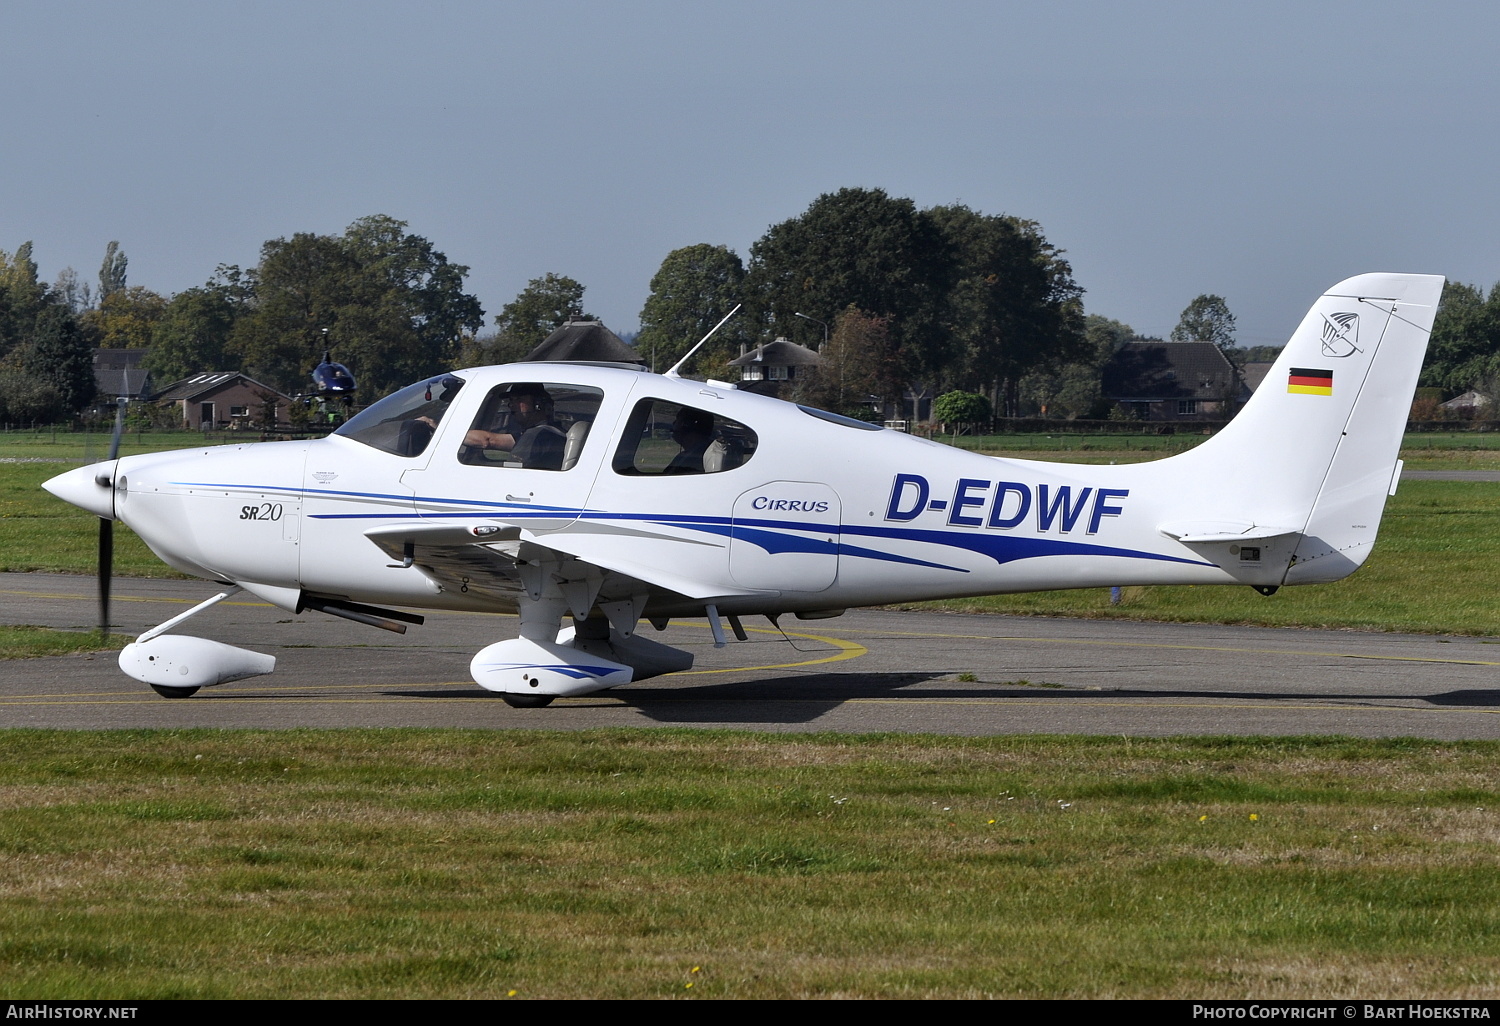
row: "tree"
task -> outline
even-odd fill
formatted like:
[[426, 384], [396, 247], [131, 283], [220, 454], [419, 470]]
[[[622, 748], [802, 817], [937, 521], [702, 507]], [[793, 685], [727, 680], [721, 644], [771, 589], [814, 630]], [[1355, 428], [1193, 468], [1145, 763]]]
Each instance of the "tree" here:
[[340, 311], [360, 300], [356, 266], [336, 237], [297, 232], [289, 239], [281, 238], [264, 242], [256, 271], [256, 288], [251, 313], [239, 320], [230, 340], [229, 353], [253, 377], [286, 391], [299, 391], [314, 352], [324, 343], [323, 329], [338, 326]]
[[47, 305], [38, 315], [33, 334], [22, 361], [23, 368], [31, 379], [51, 386], [57, 397], [57, 415], [71, 416], [93, 402], [97, 390], [93, 370], [92, 350], [71, 313], [63, 304], [54, 302]]
[[[651, 291], [640, 314], [641, 328], [633, 343], [655, 371], [669, 367], [718, 324], [742, 299], [745, 269], [738, 255], [724, 246], [700, 244], [674, 250], [666, 256], [650, 284]], [[748, 340], [748, 319], [742, 314], [728, 322], [694, 359], [699, 366], [715, 366], [736, 355], [740, 342]]]
[[0, 250], [0, 358], [31, 337], [37, 315], [47, 302], [47, 290], [38, 280], [36, 263], [31, 259], [32, 243], [28, 241], [20, 245], [13, 255]]
[[981, 394], [961, 391], [951, 391], [937, 397], [933, 404], [933, 415], [935, 419], [951, 428], [956, 432], [959, 427], [967, 427], [977, 423], [989, 421], [991, 416], [991, 405], [988, 399]]
[[1444, 286], [1419, 384], [1428, 387], [1437, 387], [1455, 395], [1497, 376], [1500, 366], [1500, 283], [1491, 289], [1488, 300], [1479, 286], [1449, 281]]
[[840, 313], [835, 320], [829, 342], [821, 351], [822, 361], [816, 373], [799, 385], [795, 398], [804, 404], [858, 418], [868, 418], [872, 413], [872, 401], [898, 403], [902, 400], [905, 380], [903, 362], [890, 328], [890, 318], [874, 316], [851, 306]]
[[76, 317], [92, 305], [92, 294], [88, 283], [80, 281], [77, 271], [71, 267], [66, 267], [58, 274], [51, 291], [58, 301], [63, 303]]
[[129, 286], [116, 289], [102, 297], [97, 308], [83, 311], [79, 316], [79, 324], [93, 345], [104, 348], [141, 348], [149, 346], [157, 323], [165, 313], [167, 306], [166, 298], [151, 290], [140, 286]]
[[406, 233], [406, 223], [380, 214], [354, 221], [341, 237], [302, 233], [266, 242], [249, 285], [255, 293], [248, 312], [237, 318], [226, 356], [237, 357], [252, 376], [287, 391], [298, 390], [330, 341], [341, 361], [353, 369], [366, 395], [378, 395], [442, 369], [456, 357], [461, 336], [483, 325], [483, 312], [476, 298], [461, 291], [467, 266], [452, 264], [424, 238]]
[[91, 353], [68, 306], [38, 280], [36, 263], [32, 260], [30, 242], [22, 244], [13, 255], [0, 251], [0, 403], [5, 417], [20, 420], [51, 420], [76, 413], [95, 396]]
[[1222, 350], [1234, 349], [1235, 318], [1228, 308], [1224, 299], [1218, 295], [1203, 294], [1195, 298], [1183, 311], [1178, 323], [1169, 336], [1171, 342], [1207, 341], [1213, 343]]
[[1054, 368], [1033, 371], [1022, 380], [1021, 391], [1024, 412], [1049, 417], [1103, 419], [1109, 415], [1110, 404], [1102, 395], [1102, 369], [1122, 346], [1138, 337], [1130, 325], [1098, 315], [1087, 315], [1084, 319], [1084, 328], [1086, 356]]
[[550, 272], [540, 278], [532, 279], [513, 301], [505, 305], [495, 319], [498, 331], [494, 339], [488, 343], [482, 355], [487, 363], [506, 363], [522, 358], [570, 318], [585, 318], [581, 305], [585, 286], [571, 278]]
[[119, 241], [110, 241], [107, 246], [105, 256], [99, 275], [99, 299], [101, 303], [104, 299], [126, 287], [128, 259], [120, 249]]
[[459, 338], [483, 326], [483, 310], [476, 298], [461, 291], [468, 266], [452, 264], [424, 238], [404, 232], [408, 223], [380, 214], [355, 221], [346, 232], [345, 243], [362, 269], [368, 288], [385, 302], [399, 300], [401, 321], [415, 336], [420, 345], [438, 361], [451, 360]]
[[947, 297], [947, 314], [957, 351], [950, 378], [969, 389], [988, 391], [994, 398], [994, 407], [1010, 416], [1018, 413], [1020, 382], [1029, 372], [1054, 370], [1089, 353], [1083, 327], [1081, 292], [1061, 251], [1047, 242], [1037, 223], [1004, 215], [984, 215], [960, 205], [934, 208], [930, 213], [954, 253], [956, 280]]
[[773, 226], [751, 247], [751, 260], [745, 281], [746, 304], [754, 319], [777, 334], [814, 346], [823, 339], [819, 326], [794, 316], [798, 313], [829, 323], [851, 305], [873, 317], [890, 317], [890, 331], [910, 374], [934, 373], [946, 363], [948, 353], [939, 315], [950, 284], [952, 266], [946, 243], [930, 216], [917, 210], [912, 200], [893, 198], [880, 189], [847, 188], [818, 197], [801, 216]]
[[250, 311], [254, 294], [253, 279], [236, 266], [220, 265], [213, 278], [203, 286], [190, 288], [173, 297], [154, 329], [151, 350], [142, 362], [159, 384], [166, 384], [202, 371], [227, 369], [227, 354], [237, 321]]
[[20, 423], [35, 422], [47, 423], [55, 420], [60, 406], [56, 389], [49, 383], [37, 380], [10, 362], [0, 362], [0, 421]]

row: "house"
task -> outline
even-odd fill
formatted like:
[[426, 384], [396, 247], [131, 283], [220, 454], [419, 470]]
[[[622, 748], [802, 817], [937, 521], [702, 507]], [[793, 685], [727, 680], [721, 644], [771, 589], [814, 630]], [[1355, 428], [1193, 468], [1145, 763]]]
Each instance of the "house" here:
[[237, 430], [254, 428], [268, 431], [274, 427], [274, 423], [267, 424], [265, 409], [268, 399], [275, 402], [275, 422], [287, 421], [288, 409], [293, 401], [290, 397], [237, 371], [202, 372], [174, 383], [153, 399], [159, 405], [174, 405], [180, 407], [182, 426], [194, 430], [217, 428]]
[[519, 362], [581, 361], [586, 362], [627, 363], [645, 366], [647, 361], [599, 321], [591, 319], [568, 319]]
[[94, 377], [97, 390], [101, 399], [113, 400], [123, 397], [132, 400], [143, 400], [149, 396], [151, 389], [151, 373], [140, 365], [150, 350], [143, 348], [103, 348], [93, 350], [92, 359]]
[[1175, 343], [1154, 341], [1126, 343], [1103, 368], [1102, 389], [1104, 396], [1134, 418], [1153, 421], [1227, 420], [1249, 396], [1249, 391], [1231, 363], [1219, 348], [1210, 342]]
[[1454, 415], [1466, 418], [1473, 418], [1480, 417], [1490, 404], [1490, 398], [1474, 390], [1470, 390], [1446, 402], [1439, 404], [1439, 409], [1446, 411]]
[[1252, 393], [1258, 389], [1267, 376], [1274, 363], [1267, 361], [1256, 361], [1243, 364], [1240, 369], [1240, 375], [1244, 384]]
[[777, 395], [785, 383], [793, 383], [801, 377], [807, 377], [822, 364], [822, 358], [817, 352], [783, 338], [778, 338], [771, 342], [761, 345], [729, 362], [728, 366], [740, 369], [741, 382], [739, 386], [742, 390], [773, 396]]

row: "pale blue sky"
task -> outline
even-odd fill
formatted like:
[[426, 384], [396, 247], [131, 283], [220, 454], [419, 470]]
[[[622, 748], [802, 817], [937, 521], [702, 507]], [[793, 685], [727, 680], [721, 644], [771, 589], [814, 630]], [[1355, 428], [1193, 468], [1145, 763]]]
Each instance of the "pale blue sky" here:
[[1344, 276], [1375, 270], [1434, 272], [1487, 286], [1500, 277], [1497, 198], [1500, 6], [1480, 4], [794, 2], [300, 3], [103, 3], [0, 0], [0, 58], [9, 97], [0, 107], [0, 249], [29, 240], [48, 279], [69, 264], [92, 282], [109, 239], [121, 240], [132, 283], [169, 293], [203, 282], [219, 262], [253, 265], [263, 240], [300, 231], [336, 233], [363, 214], [392, 214], [472, 271], [468, 282], [491, 318], [529, 279], [554, 270], [586, 284], [585, 305], [618, 330], [633, 329], [653, 272], [671, 248], [701, 242], [726, 244], [743, 255], [769, 225], [797, 215], [819, 194], [845, 186], [880, 187], [925, 206], [950, 202], [1035, 219], [1072, 260], [1088, 309], [1164, 336], [1195, 294], [1222, 293], [1239, 319], [1241, 344], [1281, 343], [1314, 297]]

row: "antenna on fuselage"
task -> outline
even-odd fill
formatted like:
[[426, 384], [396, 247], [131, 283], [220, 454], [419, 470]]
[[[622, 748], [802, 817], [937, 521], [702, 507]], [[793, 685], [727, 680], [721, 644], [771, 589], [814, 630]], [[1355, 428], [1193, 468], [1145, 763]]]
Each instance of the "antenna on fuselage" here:
[[677, 378], [681, 377], [679, 370], [695, 353], [711, 337], [741, 308], [742, 304], [737, 305], [717, 324], [670, 369], [665, 372], [664, 376]]

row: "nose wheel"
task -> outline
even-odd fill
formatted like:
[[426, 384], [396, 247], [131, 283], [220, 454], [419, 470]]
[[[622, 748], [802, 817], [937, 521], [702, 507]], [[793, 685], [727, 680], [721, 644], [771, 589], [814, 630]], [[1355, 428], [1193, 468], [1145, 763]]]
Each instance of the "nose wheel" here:
[[171, 687], [150, 683], [149, 686], [159, 695], [166, 698], [184, 698], [192, 696], [199, 690], [199, 686], [181, 687]]

